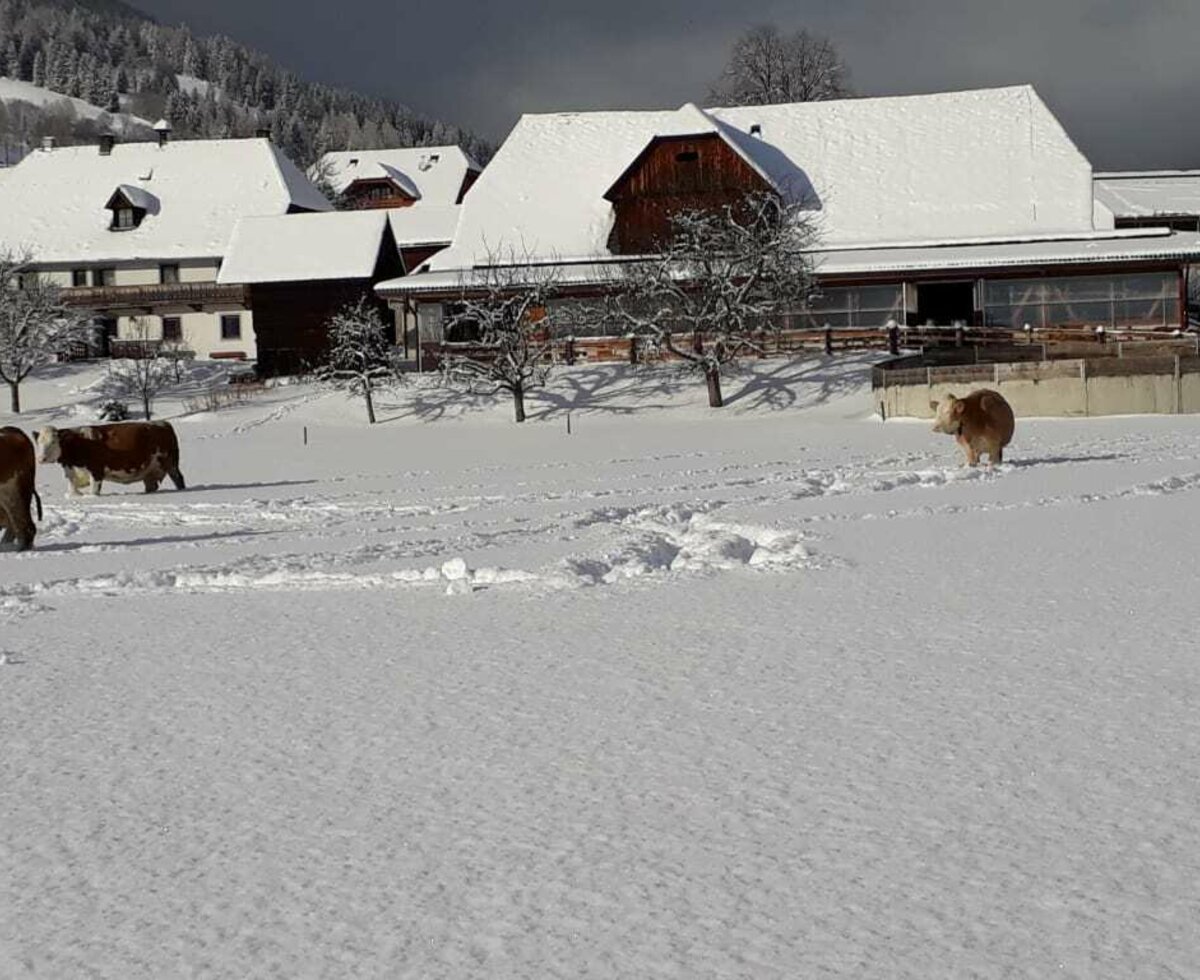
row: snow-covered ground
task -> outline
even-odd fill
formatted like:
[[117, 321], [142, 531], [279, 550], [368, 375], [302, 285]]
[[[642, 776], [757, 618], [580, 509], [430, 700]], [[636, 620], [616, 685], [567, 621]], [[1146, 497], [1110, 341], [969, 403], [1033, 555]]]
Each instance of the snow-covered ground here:
[[[959, 469], [953, 442], [919, 423], [873, 419], [863, 361], [763, 362], [727, 384], [728, 409], [704, 409], [702, 384], [610, 366], [563, 371], [517, 427], [507, 407], [417, 384], [395, 396], [373, 429], [342, 396], [289, 386], [219, 412], [176, 418], [189, 490], [67, 499], [60, 470], [40, 472], [46, 515], [35, 553], [0, 556], [0, 684], [0, 977], [33, 977], [642, 977], [1194, 977], [1200, 975], [1200, 664], [1194, 640], [1200, 417], [1020, 421], [1010, 462], [994, 471]], [[95, 394], [87, 375], [65, 370], [29, 387], [24, 426], [85, 421]]]

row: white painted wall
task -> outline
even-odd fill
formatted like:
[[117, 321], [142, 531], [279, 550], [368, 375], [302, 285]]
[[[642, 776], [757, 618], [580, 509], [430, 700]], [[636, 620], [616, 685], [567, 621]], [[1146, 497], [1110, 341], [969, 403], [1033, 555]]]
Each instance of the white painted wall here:
[[[240, 352], [248, 359], [256, 358], [256, 347], [252, 313], [248, 310], [231, 307], [223, 311], [174, 313], [167, 311], [162, 314], [118, 318], [118, 339], [125, 340], [147, 339], [159, 341], [162, 337], [162, 321], [164, 316], [178, 316], [182, 322], [183, 346], [195, 352], [197, 358], [204, 359], [212, 357], [214, 353], [226, 354]], [[237, 340], [226, 340], [221, 338], [221, 318], [223, 314], [237, 314], [241, 321], [241, 337]]]

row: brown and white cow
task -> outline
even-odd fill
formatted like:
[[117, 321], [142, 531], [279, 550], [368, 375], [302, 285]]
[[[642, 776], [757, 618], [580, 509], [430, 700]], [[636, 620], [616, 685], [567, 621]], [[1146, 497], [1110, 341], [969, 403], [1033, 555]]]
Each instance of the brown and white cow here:
[[104, 480], [125, 484], [143, 482], [147, 493], [155, 492], [163, 480], [169, 476], [177, 490], [186, 488], [184, 478], [179, 468], [179, 448], [176, 434], [168, 422], [156, 421], [112, 423], [60, 429], [47, 427], [37, 431], [37, 442], [40, 462], [62, 465], [72, 493], [78, 493], [83, 474], [90, 476], [94, 494], [99, 494]]
[[12, 427], [0, 428], [0, 532], [0, 551], [26, 551], [32, 547], [37, 529], [31, 515], [31, 502], [36, 500], [38, 520], [42, 518], [42, 505], [35, 488], [36, 466], [33, 444], [21, 429]]
[[950, 393], [943, 402], [931, 401], [931, 407], [935, 412], [933, 431], [954, 435], [964, 451], [967, 465], [975, 466], [984, 452], [989, 456], [989, 466], [1002, 462], [1004, 448], [1011, 441], [1015, 426], [1014, 415], [1008, 402], [996, 391], [980, 389], [961, 399]]

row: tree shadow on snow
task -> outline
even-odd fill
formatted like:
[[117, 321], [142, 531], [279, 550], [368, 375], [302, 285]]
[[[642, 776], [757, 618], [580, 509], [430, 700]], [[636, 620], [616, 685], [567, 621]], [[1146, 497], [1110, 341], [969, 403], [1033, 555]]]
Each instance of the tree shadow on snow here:
[[244, 539], [279, 534], [277, 530], [244, 530], [238, 531], [215, 532], [190, 536], [186, 535], [171, 535], [160, 537], [137, 538], [124, 541], [98, 541], [55, 543], [36, 546], [33, 553], [68, 553], [89, 550], [99, 551], [112, 548], [135, 547], [145, 547], [157, 545], [194, 544], [233, 539]]
[[313, 479], [305, 479], [303, 480], [290, 480], [257, 482], [237, 484], [200, 484], [188, 486], [184, 491], [168, 491], [168, 493], [178, 492], [183, 493], [194, 493], [233, 490], [248, 490], [313, 485], [320, 481]]
[[1077, 463], [1116, 461], [1134, 458], [1128, 453], [1111, 453], [1047, 456], [1017, 459], [1010, 461], [1006, 459], [1004, 465], [1016, 468], [1028, 468], [1036, 466], [1057, 465]]
[[813, 408], [861, 390], [874, 358], [835, 356], [788, 360], [767, 367], [768, 362], [755, 362], [756, 368], [747, 363], [726, 372], [729, 380], [746, 378], [739, 390], [724, 399], [727, 406], [739, 405], [744, 410], [777, 410]]

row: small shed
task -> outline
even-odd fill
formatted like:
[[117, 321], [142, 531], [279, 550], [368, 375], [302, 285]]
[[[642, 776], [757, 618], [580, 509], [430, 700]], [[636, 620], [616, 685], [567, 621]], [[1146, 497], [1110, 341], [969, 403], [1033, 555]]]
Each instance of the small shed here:
[[404, 264], [386, 211], [355, 211], [245, 218], [236, 227], [218, 277], [218, 283], [245, 285], [256, 334], [259, 373], [267, 376], [300, 372], [322, 361], [328, 344], [326, 325], [332, 315], [366, 296], [377, 308], [395, 339], [390, 310], [373, 294], [376, 283], [405, 273]]

